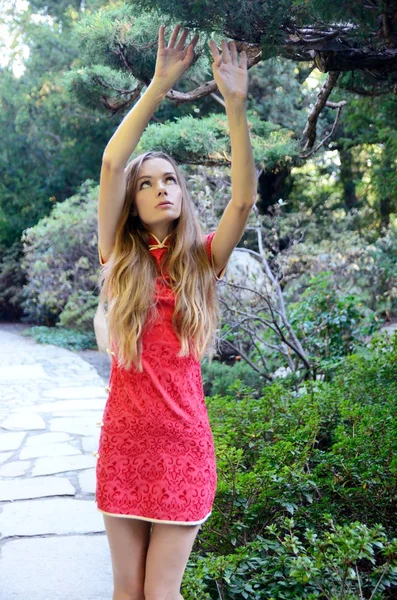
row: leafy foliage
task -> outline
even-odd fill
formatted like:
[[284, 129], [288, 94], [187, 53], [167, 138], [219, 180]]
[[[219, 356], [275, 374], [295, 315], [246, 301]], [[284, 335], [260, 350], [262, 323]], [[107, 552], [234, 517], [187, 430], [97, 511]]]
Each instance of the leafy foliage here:
[[60, 316], [60, 324], [85, 331], [92, 332], [92, 321], [98, 301], [98, 289], [97, 285], [98, 275], [97, 229], [95, 209], [97, 194], [97, 186], [89, 180], [80, 187], [79, 193], [62, 203], [56, 205], [50, 215], [42, 219], [35, 227], [27, 229], [22, 236], [24, 255], [22, 267], [26, 273], [27, 282], [23, 290], [23, 307], [28, 318], [37, 324], [54, 325]]
[[96, 348], [96, 342], [94, 332], [84, 332], [68, 328], [39, 326], [34, 326], [24, 331], [22, 335], [32, 337], [38, 342], [44, 344], [50, 344], [72, 350], [83, 350]]
[[[160, 125], [150, 124], [146, 129], [132, 155], [135, 156], [154, 147], [169, 153], [177, 160], [187, 163], [212, 163], [221, 165], [225, 163], [225, 159], [222, 153], [231, 154], [230, 139], [227, 117], [223, 115], [213, 115], [203, 119], [197, 119], [189, 115], [171, 122]], [[271, 170], [298, 160], [298, 147], [296, 141], [292, 139], [292, 132], [286, 130], [277, 125], [261, 121], [255, 114], [249, 113], [247, 118], [251, 132], [251, 140], [256, 162], [264, 168]]]
[[253, 398], [248, 389], [237, 385], [241, 394], [206, 398], [216, 449], [218, 481], [217, 494], [211, 519], [205, 523], [185, 574], [182, 591], [190, 598], [261, 598], [290, 599], [339, 598], [346, 600], [369, 598], [380, 600], [397, 589], [397, 552], [395, 503], [397, 499], [395, 487], [396, 456], [397, 334], [392, 338], [375, 337], [369, 346], [348, 357], [339, 366], [331, 383], [307, 382], [297, 392], [281, 381], [264, 388], [260, 398]]

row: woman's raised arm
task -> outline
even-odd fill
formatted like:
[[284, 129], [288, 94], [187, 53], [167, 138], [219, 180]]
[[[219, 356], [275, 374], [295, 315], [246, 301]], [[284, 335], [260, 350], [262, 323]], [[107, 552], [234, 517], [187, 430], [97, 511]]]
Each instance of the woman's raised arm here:
[[194, 48], [198, 40], [197, 34], [185, 48], [184, 46], [189, 32], [185, 28], [178, 43], [176, 43], [180, 25], [175, 26], [167, 47], [165, 47], [164, 32], [165, 27], [161, 25], [159, 31], [158, 51], [154, 76], [152, 81], [140, 99], [122, 121], [106, 147], [103, 156], [103, 162], [117, 170], [124, 169], [144, 130], [161, 101], [191, 64], [194, 56]]
[[126, 190], [126, 180], [125, 169], [129, 159], [150, 119], [153, 115], [161, 101], [190, 65], [194, 56], [194, 48], [198, 40], [197, 34], [185, 48], [184, 46], [189, 32], [185, 28], [177, 44], [176, 41], [180, 26], [175, 27], [167, 47], [164, 40], [164, 25], [159, 28], [159, 39], [155, 73], [152, 81], [140, 99], [129, 112], [122, 121], [106, 146], [103, 156], [100, 178], [100, 185], [98, 205], [98, 243], [100, 255], [106, 261], [114, 246], [117, 226], [124, 203]]

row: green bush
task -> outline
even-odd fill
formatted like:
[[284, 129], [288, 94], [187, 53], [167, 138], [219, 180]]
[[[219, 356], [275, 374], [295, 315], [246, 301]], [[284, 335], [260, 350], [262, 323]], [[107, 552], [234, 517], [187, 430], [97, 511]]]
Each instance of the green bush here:
[[283, 380], [264, 388], [261, 397], [254, 398], [241, 382], [235, 385], [240, 397], [216, 395], [206, 400], [215, 443], [218, 480], [216, 496], [211, 517], [204, 525], [184, 579], [183, 591], [188, 598], [225, 599], [250, 598], [348, 600], [392, 598], [397, 592], [396, 488], [397, 450], [397, 332], [392, 338], [376, 336], [368, 347], [344, 359], [330, 382], [308, 381], [297, 390]]
[[22, 335], [33, 337], [38, 342], [44, 344], [50, 344], [73, 350], [97, 349], [96, 339], [94, 333], [86, 333], [70, 329], [58, 327], [34, 326], [22, 332]]
[[[227, 164], [222, 152], [231, 153], [228, 119], [226, 115], [216, 114], [199, 119], [189, 115], [184, 116], [160, 125], [155, 123], [149, 124], [136, 147], [132, 156], [136, 156], [155, 147], [175, 157], [177, 161], [200, 164], [210, 158], [220, 165]], [[257, 164], [268, 169], [282, 168], [294, 161], [298, 161], [299, 149], [291, 131], [276, 124], [262, 121], [253, 111], [248, 111], [247, 118], [249, 125], [254, 157]]]
[[358, 521], [346, 526], [335, 525], [329, 515], [325, 515], [326, 528], [319, 536], [314, 529], [306, 529], [302, 534], [295, 531], [295, 520], [287, 517], [281, 526], [271, 525], [265, 528], [266, 537], [258, 535], [256, 540], [236, 549], [234, 553], [222, 556], [210, 551], [205, 557], [196, 552], [192, 552], [184, 577], [182, 590], [189, 599], [206, 600], [216, 599], [231, 600], [249, 599], [292, 600], [357, 600], [365, 598], [379, 600], [388, 597], [382, 594], [397, 586], [397, 539], [389, 540], [381, 525], [370, 528]]
[[[288, 302], [299, 302], [301, 296], [308, 286], [309, 280], [322, 272], [328, 272], [332, 274], [329, 279], [329, 285], [337, 291], [338, 295], [354, 295], [367, 309], [369, 315], [371, 310], [379, 320], [397, 313], [397, 227], [390, 227], [383, 236], [375, 235], [370, 227], [363, 227], [361, 233], [356, 232], [354, 219], [351, 215], [341, 220], [332, 221], [332, 213], [324, 231], [316, 219], [307, 222], [307, 216], [303, 211], [283, 216], [280, 222], [284, 236], [294, 234], [294, 223], [298, 219], [300, 227], [306, 229], [305, 242], [297, 244], [290, 250], [283, 263], [285, 297]], [[358, 306], [362, 313], [362, 308]]]
[[21, 261], [23, 257], [22, 246], [21, 242], [15, 242], [8, 248], [0, 249], [0, 320], [17, 320], [23, 317], [23, 311], [21, 305], [22, 299], [22, 290], [23, 286], [26, 282], [26, 277], [21, 268]]
[[372, 334], [379, 328], [378, 321], [375, 313], [365, 305], [363, 298], [359, 295], [343, 293], [333, 285], [333, 274], [329, 272], [321, 272], [309, 280], [306, 288], [298, 302], [289, 304], [287, 309], [290, 322], [305, 350], [314, 369], [320, 368], [322, 372], [331, 372], [341, 362], [339, 359], [354, 352], [356, 348], [364, 343], [368, 336]]
[[87, 181], [81, 185], [77, 194], [56, 205], [49, 216], [44, 217], [37, 225], [26, 230], [22, 237], [24, 250], [23, 267], [28, 281], [23, 289], [23, 307], [28, 320], [39, 325], [55, 325], [58, 321], [64, 326], [81, 331], [93, 332], [92, 320], [98, 300], [98, 283], [99, 267], [97, 247], [97, 203], [98, 187], [93, 181]]
[[231, 366], [221, 362], [213, 360], [211, 364], [207, 361], [202, 361], [202, 376], [204, 392], [206, 396], [221, 395], [226, 395], [234, 389], [237, 397], [239, 393], [239, 382], [243, 384], [245, 388], [251, 387], [251, 392], [254, 397], [260, 394], [263, 385], [263, 381], [259, 374], [245, 361], [239, 361]]

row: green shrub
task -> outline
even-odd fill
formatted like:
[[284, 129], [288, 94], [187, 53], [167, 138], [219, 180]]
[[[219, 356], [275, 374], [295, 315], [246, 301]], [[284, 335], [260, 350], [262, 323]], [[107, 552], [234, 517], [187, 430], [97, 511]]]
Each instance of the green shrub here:
[[182, 590], [189, 599], [211, 599], [236, 600], [244, 599], [297, 600], [358, 600], [365, 597], [380, 600], [386, 596], [381, 593], [397, 585], [397, 539], [389, 540], [381, 526], [369, 528], [358, 521], [347, 526], [335, 525], [329, 515], [325, 515], [326, 527], [321, 535], [308, 528], [301, 534], [295, 531], [295, 520], [289, 517], [279, 526], [267, 526], [265, 530], [266, 537], [258, 535], [256, 540], [240, 547], [232, 554], [217, 556], [215, 552], [210, 552], [204, 557], [197, 552], [192, 552], [184, 577]]
[[244, 388], [251, 387], [251, 392], [253, 396], [258, 396], [263, 385], [263, 381], [259, 374], [245, 361], [239, 361], [231, 366], [221, 362], [213, 360], [211, 364], [207, 361], [202, 361], [202, 377], [205, 396], [222, 395], [226, 395], [234, 389], [238, 397], [239, 391], [239, 387], [235, 388], [238, 382], [243, 383]]
[[44, 344], [50, 344], [73, 350], [97, 349], [96, 339], [94, 333], [86, 333], [79, 331], [58, 327], [34, 326], [22, 332], [22, 335], [33, 337], [37, 342]]
[[22, 237], [24, 249], [23, 268], [26, 274], [27, 282], [23, 289], [24, 300], [22, 304], [28, 321], [41, 325], [54, 325], [58, 322], [70, 328], [89, 332], [93, 331], [92, 319], [99, 292], [98, 285], [99, 266], [97, 247], [97, 202], [98, 186], [90, 180], [82, 184], [78, 193], [65, 201], [56, 205], [49, 216], [44, 217], [37, 225], [26, 230]]
[[239, 381], [239, 399], [232, 395], [207, 398], [208, 411], [215, 443], [218, 479], [216, 496], [211, 517], [204, 525], [184, 580], [186, 598], [249, 598], [349, 600], [391, 598], [397, 591], [396, 489], [397, 447], [397, 333], [391, 338], [376, 336], [368, 347], [345, 359], [330, 382], [308, 381], [297, 391], [284, 380], [264, 388], [261, 397], [255, 398]]
[[21, 242], [14, 242], [9, 248], [0, 250], [0, 320], [17, 320], [23, 317], [23, 311], [21, 305], [22, 299], [22, 288], [26, 281], [25, 273], [21, 269], [21, 261], [23, 257], [22, 246]]
[[310, 279], [299, 301], [288, 305], [288, 316], [291, 324], [315, 368], [319, 368], [324, 372], [331, 372], [341, 362], [339, 359], [355, 351], [356, 347], [362, 345], [370, 334], [374, 333], [379, 327], [376, 314], [366, 306], [360, 296], [340, 292], [333, 284], [333, 274], [329, 272], [322, 272]]

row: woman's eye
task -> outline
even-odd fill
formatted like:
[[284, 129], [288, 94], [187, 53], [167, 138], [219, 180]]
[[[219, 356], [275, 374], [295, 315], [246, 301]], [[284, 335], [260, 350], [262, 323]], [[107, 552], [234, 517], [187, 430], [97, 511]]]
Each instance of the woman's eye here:
[[[172, 180], [175, 184], [176, 182], [176, 180], [174, 176], [169, 176], [165, 179], [168, 180]], [[151, 182], [148, 180], [141, 182], [140, 190], [144, 184], [149, 183]]]

